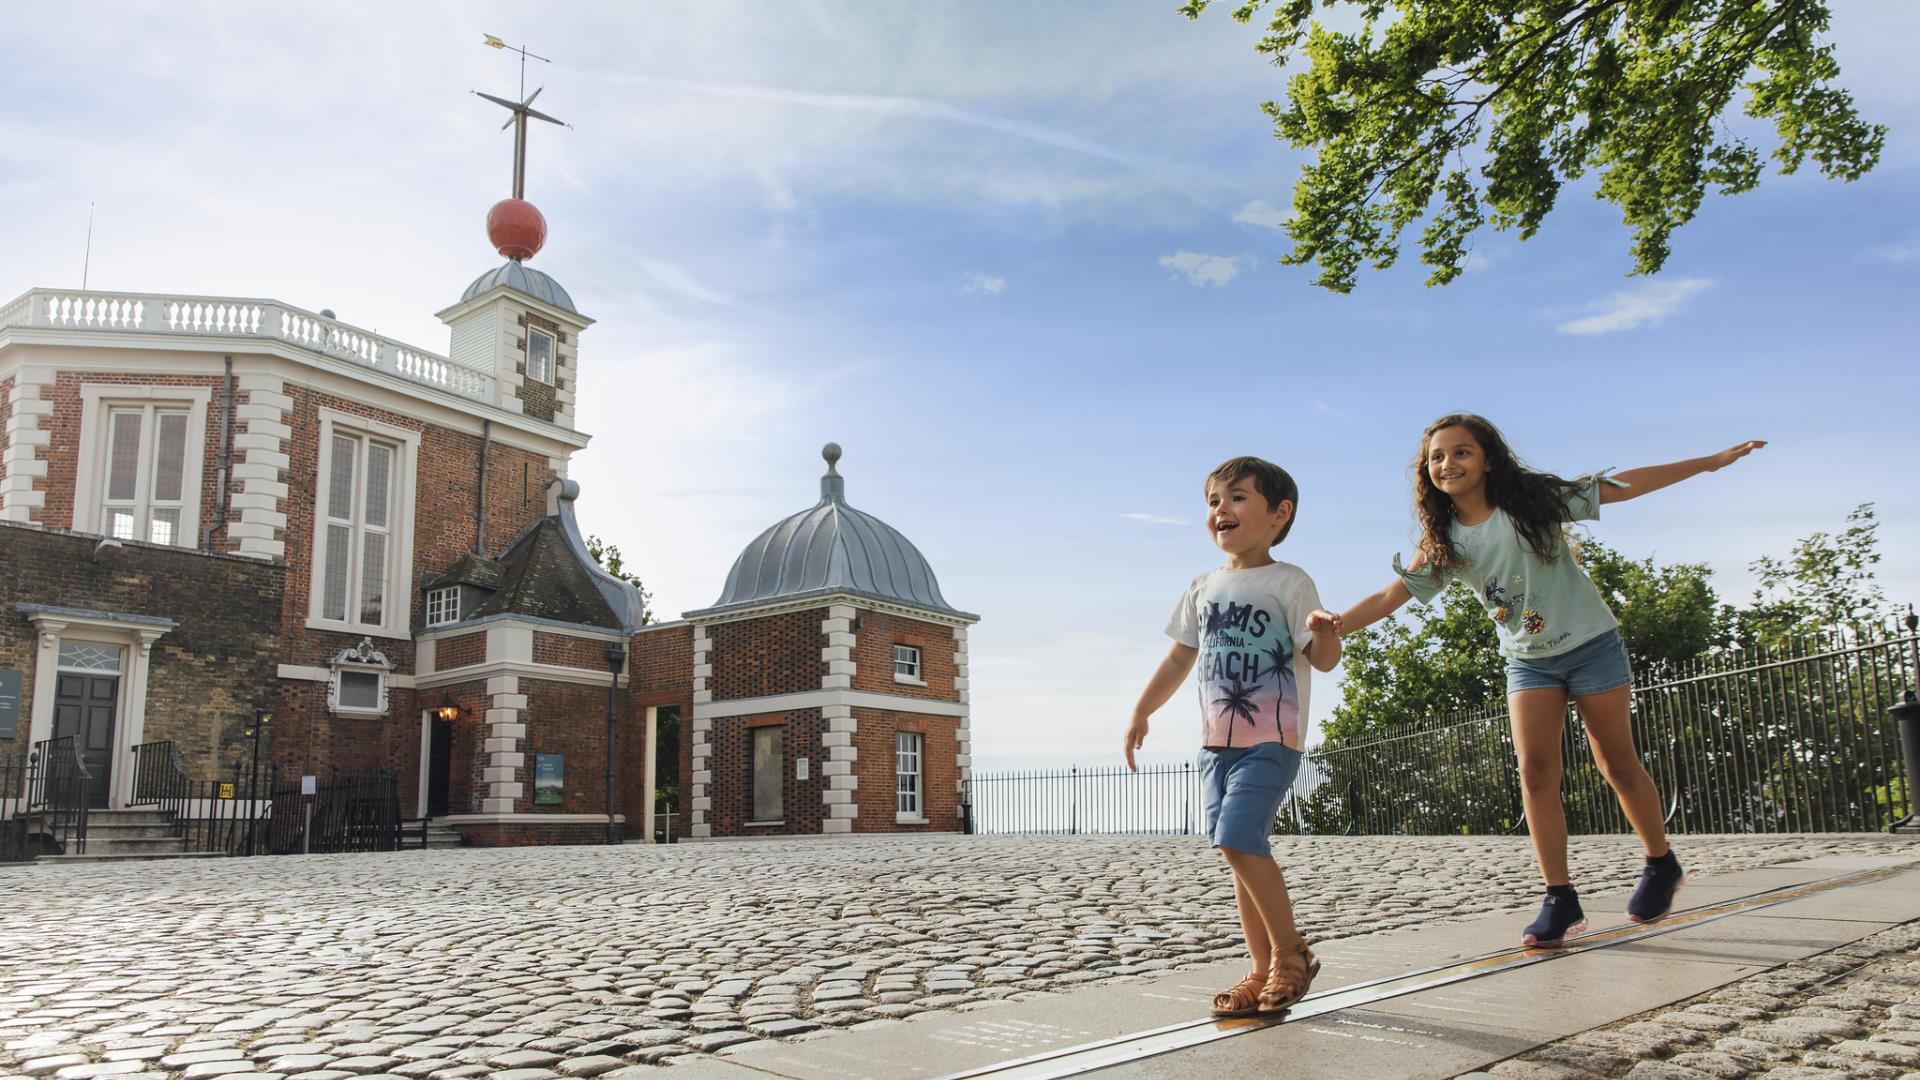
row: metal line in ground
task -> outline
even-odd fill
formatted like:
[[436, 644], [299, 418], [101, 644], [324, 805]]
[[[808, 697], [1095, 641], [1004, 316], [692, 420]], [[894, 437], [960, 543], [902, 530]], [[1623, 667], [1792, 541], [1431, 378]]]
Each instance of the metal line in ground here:
[[1655, 925], [1633, 924], [1581, 937], [1559, 949], [1519, 948], [1495, 952], [1467, 960], [1362, 982], [1311, 994], [1280, 1016], [1198, 1020], [1045, 1053], [945, 1076], [938, 1080], [965, 1080], [989, 1077], [999, 1080], [1052, 1080], [1147, 1058], [1334, 1012], [1367, 1006], [1392, 998], [1501, 973], [1560, 958], [1636, 942], [1829, 891], [1874, 882], [1916, 869], [1911, 864], [1846, 874], [1814, 882], [1765, 890], [1730, 900], [1673, 913]]

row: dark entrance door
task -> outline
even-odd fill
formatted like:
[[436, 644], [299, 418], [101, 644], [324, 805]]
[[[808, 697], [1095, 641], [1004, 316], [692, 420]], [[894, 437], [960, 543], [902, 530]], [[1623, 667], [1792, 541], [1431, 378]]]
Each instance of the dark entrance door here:
[[90, 775], [89, 807], [106, 808], [110, 790], [118, 677], [62, 673], [57, 675], [53, 734], [56, 739], [71, 736]]
[[431, 720], [429, 755], [427, 813], [430, 817], [444, 816], [448, 813], [453, 722], [436, 718]]

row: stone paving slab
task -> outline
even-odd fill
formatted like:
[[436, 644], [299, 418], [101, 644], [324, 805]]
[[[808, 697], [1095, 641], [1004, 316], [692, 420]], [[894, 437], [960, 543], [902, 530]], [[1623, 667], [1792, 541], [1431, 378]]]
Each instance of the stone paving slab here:
[[[1555, 960], [1102, 1070], [1102, 1076], [1182, 1080], [1195, 1074], [1226, 1080], [1368, 1076], [1441, 1078], [1492, 1063], [1604, 1022], [1767, 970], [1778, 963], [1721, 956], [1694, 959], [1650, 954], [1622, 958], [1614, 949]], [[1026, 995], [965, 1014], [922, 1015], [903, 1025], [869, 1024], [800, 1046], [756, 1045], [717, 1058], [679, 1059], [674, 1080], [763, 1080], [769, 1074], [801, 1080], [906, 1080], [961, 1071], [1187, 1022], [1202, 1016], [1211, 993], [1234, 980], [1245, 969], [1236, 961], [1154, 976], [1119, 979], [1064, 994]], [[1325, 990], [1496, 951], [1511, 943], [1514, 916], [1501, 915], [1325, 943], [1318, 950], [1325, 966], [1315, 989]], [[1673, 941], [1678, 957], [1700, 952], [1687, 937], [1709, 929], [1745, 923], [1735, 937], [1809, 936], [1812, 922], [1747, 914], [1641, 941], [1635, 949]], [[1724, 893], [1743, 895], [1782, 883], [1783, 875], [1800, 884], [1833, 876], [1835, 871], [1789, 869], [1732, 874], [1713, 879]], [[1827, 936], [1796, 948], [1797, 959], [1882, 928], [1849, 923], [1825, 923]], [[1848, 891], [1881, 890], [1907, 897], [1910, 913], [1920, 915], [1918, 872]], [[1624, 905], [1624, 892], [1594, 895], [1591, 909]]]
[[[152, 1075], [251, 1073], [315, 1080], [392, 1075], [447, 1079], [621, 1074], [691, 1054], [747, 1055], [775, 1041], [816, 1038], [826, 1030], [953, 1010], [1236, 958], [1241, 950], [1226, 870], [1200, 839], [1180, 837], [958, 837], [954, 836], [318, 856], [128, 865], [30, 865], [0, 869], [9, 904], [0, 929], [0, 1078], [26, 1075], [27, 1063], [78, 1057], [42, 1073], [59, 1080]], [[1529, 906], [1536, 888], [1525, 838], [1279, 838], [1275, 851], [1290, 874], [1306, 934], [1322, 942]], [[1872, 836], [1692, 837], [1678, 846], [1693, 872], [1710, 875], [1808, 857], [1884, 855], [1900, 842]], [[1631, 884], [1639, 856], [1630, 838], [1579, 838], [1571, 848], [1577, 881]], [[108, 1058], [111, 1051], [158, 1046], [160, 1057]]]

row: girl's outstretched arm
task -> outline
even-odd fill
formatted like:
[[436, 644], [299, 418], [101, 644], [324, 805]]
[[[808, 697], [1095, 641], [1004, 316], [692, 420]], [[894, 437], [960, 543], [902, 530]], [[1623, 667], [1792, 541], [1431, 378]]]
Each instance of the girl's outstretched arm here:
[[[1343, 636], [1363, 628], [1386, 617], [1411, 600], [1412, 596], [1404, 581], [1396, 577], [1389, 585], [1360, 601], [1339, 615], [1326, 610], [1317, 610], [1309, 616], [1308, 625], [1316, 634], [1329, 631], [1337, 636]], [[1416, 556], [1413, 569], [1419, 569], [1422, 561]]]
[[1599, 489], [1599, 501], [1603, 504], [1627, 500], [1666, 487], [1704, 472], [1715, 471], [1766, 445], [1766, 440], [1750, 440], [1715, 454], [1668, 464], [1633, 469], [1614, 474], [1613, 478], [1628, 487], [1621, 487], [1603, 483]]

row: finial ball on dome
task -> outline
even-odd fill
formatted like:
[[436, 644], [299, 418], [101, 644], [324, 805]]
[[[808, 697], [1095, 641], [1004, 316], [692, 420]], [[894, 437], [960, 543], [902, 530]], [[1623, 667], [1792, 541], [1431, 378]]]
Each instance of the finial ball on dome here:
[[822, 448], [822, 455], [831, 469], [842, 456], [842, 448], [836, 442], [829, 442]]
[[486, 221], [488, 237], [499, 253], [509, 259], [519, 261], [529, 259], [542, 248], [547, 232], [547, 225], [541, 212], [532, 204], [521, 199], [509, 198], [500, 201], [490, 208]]

